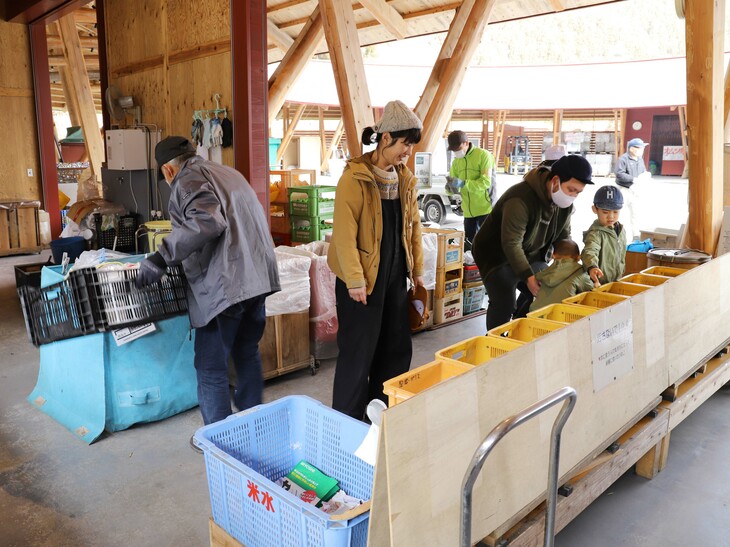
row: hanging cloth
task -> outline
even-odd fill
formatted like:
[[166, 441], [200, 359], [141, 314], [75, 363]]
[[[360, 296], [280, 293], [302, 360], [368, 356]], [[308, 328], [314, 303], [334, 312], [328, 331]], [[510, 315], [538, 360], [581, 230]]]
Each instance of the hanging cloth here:
[[232, 146], [233, 142], [233, 131], [232, 122], [226, 117], [221, 121], [222, 137], [222, 145], [224, 148]]

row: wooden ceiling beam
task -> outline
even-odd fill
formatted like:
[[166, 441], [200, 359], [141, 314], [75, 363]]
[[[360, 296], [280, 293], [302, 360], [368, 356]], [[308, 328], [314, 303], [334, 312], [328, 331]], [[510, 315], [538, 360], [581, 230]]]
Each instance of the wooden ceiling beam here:
[[277, 152], [277, 164], [280, 164], [283, 157], [293, 137], [297, 125], [301, 118], [306, 106], [305, 104], [299, 104], [292, 120], [287, 127]]
[[64, 43], [64, 54], [66, 58], [67, 78], [63, 83], [78, 107], [79, 124], [82, 128], [89, 157], [92, 174], [96, 175], [97, 180], [101, 181], [101, 165], [104, 158], [103, 144], [96, 115], [96, 110], [89, 80], [81, 49], [73, 15], [69, 15], [59, 18], [58, 23], [59, 33]]
[[725, 3], [712, 0], [695, 0], [685, 3], [687, 92], [687, 121], [689, 165], [689, 211], [687, 227], [687, 247], [714, 253], [722, 221], [723, 205], [723, 175], [724, 77], [723, 46], [725, 10]]
[[[95, 67], [97, 70], [99, 67], [99, 54], [91, 54], [89, 55], [83, 55], [83, 58], [86, 65]], [[65, 66], [66, 64], [65, 56], [61, 55], [49, 55], [48, 59], [51, 66]]]
[[268, 40], [274, 44], [285, 53], [287, 52], [289, 48], [293, 45], [294, 41], [287, 33], [279, 28], [269, 19], [267, 22], [267, 34]]
[[365, 127], [374, 125], [373, 114], [356, 25], [351, 3], [338, 0], [320, 0], [324, 30], [334, 74], [350, 152], [357, 156], [361, 151], [360, 136]]
[[465, 0], [455, 17], [426, 87], [423, 95], [416, 108], [416, 112], [423, 121], [424, 129], [421, 140], [415, 149], [433, 152], [451, 116], [454, 102], [460, 89], [470, 62], [481, 39], [496, 0]]
[[96, 24], [97, 20], [97, 15], [95, 9], [87, 8], [81, 8], [74, 11], [73, 14], [74, 19], [77, 23]]
[[[79, 37], [80, 47], [87, 49], [98, 49], [98, 37], [92, 37], [88, 36], [86, 37]], [[50, 48], [59, 47], [63, 47], [63, 43], [60, 36], [54, 35], [49, 35], [47, 39], [48, 47]]]
[[408, 34], [408, 29], [405, 21], [399, 12], [384, 0], [360, 0], [360, 2], [373, 16], [381, 24], [394, 36], [398, 39], [404, 39]]
[[341, 140], [344, 130], [344, 124], [342, 119], [340, 119], [329, 146], [327, 149], [324, 160], [322, 163], [320, 170], [323, 172], [329, 172], [329, 161], [337, 148]]
[[322, 41], [324, 34], [321, 12], [317, 6], [292, 45], [288, 50], [277, 68], [268, 80], [268, 107], [269, 125], [271, 125], [284, 104], [288, 92], [295, 84]]

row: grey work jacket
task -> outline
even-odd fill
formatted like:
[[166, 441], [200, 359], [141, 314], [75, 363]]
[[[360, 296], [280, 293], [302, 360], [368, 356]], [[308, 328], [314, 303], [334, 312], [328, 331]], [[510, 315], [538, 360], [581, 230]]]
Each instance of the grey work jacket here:
[[196, 156], [185, 162], [172, 183], [169, 210], [173, 229], [171, 234], [163, 240], [158, 250], [169, 265], [182, 264], [189, 285], [188, 300], [191, 325], [196, 328], [204, 326], [224, 310], [237, 303], [261, 295], [268, 295], [281, 290], [273, 244], [265, 214], [256, 194], [244, 177], [237, 170], [208, 161]]

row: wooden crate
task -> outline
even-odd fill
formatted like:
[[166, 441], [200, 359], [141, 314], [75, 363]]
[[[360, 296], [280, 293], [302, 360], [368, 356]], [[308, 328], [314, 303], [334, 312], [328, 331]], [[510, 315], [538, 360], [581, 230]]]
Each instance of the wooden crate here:
[[264, 334], [259, 344], [259, 350], [261, 354], [263, 377], [267, 379], [307, 367], [313, 367], [314, 362], [310, 352], [309, 327], [309, 310], [301, 312], [267, 317]]
[[437, 325], [458, 319], [463, 316], [463, 293], [459, 292], [458, 294], [448, 296], [444, 298], [435, 298], [434, 311], [434, 324]]
[[39, 225], [38, 205], [13, 204], [0, 204], [0, 256], [19, 254], [36, 253], [42, 250]]
[[291, 169], [287, 170], [269, 170], [269, 180], [270, 184], [278, 184], [279, 188], [279, 192], [275, 199], [271, 199], [271, 203], [288, 204], [288, 193], [287, 189], [296, 186], [311, 186], [316, 185], [316, 170], [306, 169]]
[[437, 269], [436, 275], [435, 298], [442, 299], [462, 292], [462, 267], [449, 270]]
[[627, 250], [625, 258], [625, 267], [624, 274], [639, 273], [647, 267], [647, 254], [638, 252], [628, 251]]
[[449, 229], [423, 228], [423, 233], [433, 233], [437, 234], [437, 270], [447, 271], [463, 267], [464, 237], [464, 232], [459, 230]]

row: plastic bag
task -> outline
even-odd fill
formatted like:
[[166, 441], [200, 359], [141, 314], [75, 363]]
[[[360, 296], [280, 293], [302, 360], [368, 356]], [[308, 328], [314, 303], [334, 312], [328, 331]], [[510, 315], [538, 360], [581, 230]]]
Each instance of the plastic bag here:
[[438, 246], [438, 234], [434, 233], [422, 233], [422, 242], [424, 261], [424, 285], [427, 290], [431, 290], [435, 289], [436, 281], [437, 256]]
[[266, 316], [272, 316], [307, 311], [310, 306], [310, 294], [309, 271], [311, 263], [311, 257], [282, 252], [277, 247], [275, 251], [279, 273], [281, 291], [266, 298]]

